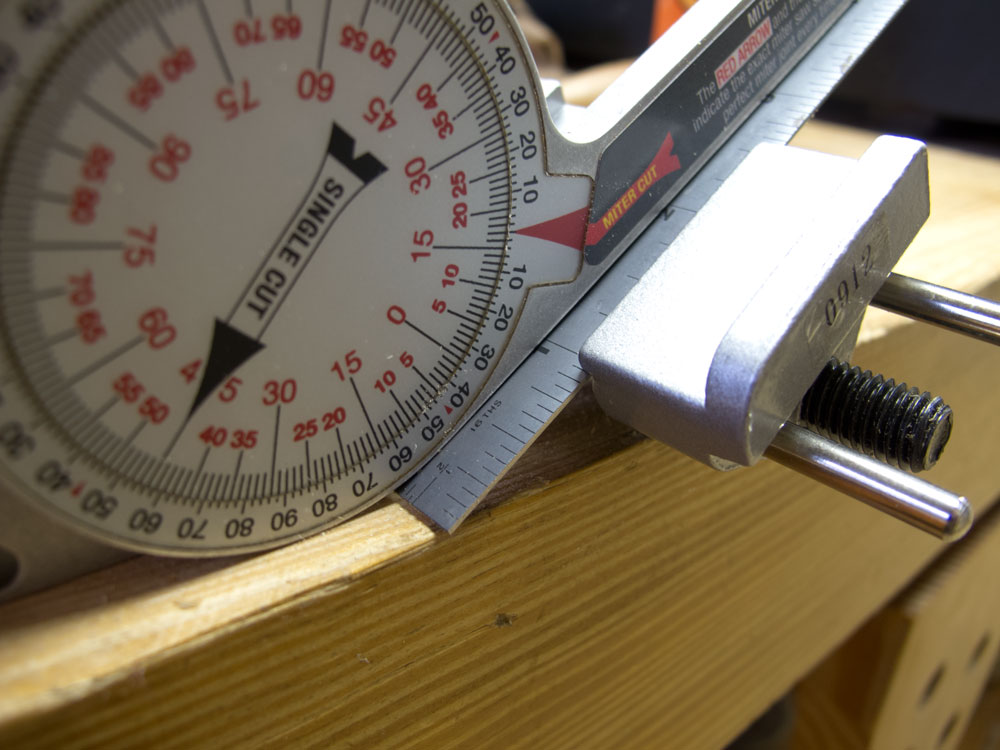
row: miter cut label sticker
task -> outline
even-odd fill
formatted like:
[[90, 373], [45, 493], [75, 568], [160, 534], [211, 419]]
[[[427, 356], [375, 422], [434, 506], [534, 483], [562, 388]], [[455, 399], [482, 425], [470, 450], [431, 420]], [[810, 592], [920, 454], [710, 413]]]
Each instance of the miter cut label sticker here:
[[672, 153], [674, 145], [672, 135], [668, 133], [656, 155], [639, 177], [626, 189], [615, 203], [598, 221], [589, 223], [590, 208], [586, 206], [555, 218], [518, 229], [516, 233], [556, 243], [579, 250], [598, 243], [607, 233], [656, 182], [681, 168], [680, 160]]
[[597, 222], [592, 222], [587, 226], [586, 241], [587, 246], [597, 245], [605, 236], [627, 213], [631, 207], [661, 179], [681, 169], [681, 163], [678, 157], [672, 153], [674, 146], [672, 134], [668, 133], [655, 157], [635, 181]]
[[[642, 227], [641, 223], [652, 210], [665, 206], [685, 181], [688, 174], [697, 171], [729, 131], [740, 124], [776, 84], [780, 74], [848, 4], [847, 0], [760, 0], [741, 11], [742, 18], [704, 46], [700, 54], [604, 152], [598, 167], [594, 200], [587, 215], [584, 254], [588, 264], [601, 264], [619, 245]], [[669, 162], [659, 162], [669, 141]], [[656, 165], [656, 179], [649, 171]]]

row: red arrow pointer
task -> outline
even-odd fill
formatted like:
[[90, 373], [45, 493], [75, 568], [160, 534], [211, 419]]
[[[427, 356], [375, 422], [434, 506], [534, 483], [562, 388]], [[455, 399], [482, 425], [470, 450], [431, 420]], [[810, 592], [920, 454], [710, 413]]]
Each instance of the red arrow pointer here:
[[526, 235], [566, 246], [576, 250], [582, 250], [588, 227], [587, 222], [589, 211], [589, 206], [584, 207], [558, 217], [516, 230], [517, 234]]
[[672, 153], [674, 146], [672, 134], [668, 133], [655, 156], [638, 177], [620, 196], [607, 212], [596, 222], [588, 223], [590, 208], [586, 206], [566, 214], [517, 230], [517, 234], [525, 235], [564, 245], [577, 250], [583, 250], [584, 246], [596, 245], [650, 187], [663, 178], [681, 168], [680, 159]]

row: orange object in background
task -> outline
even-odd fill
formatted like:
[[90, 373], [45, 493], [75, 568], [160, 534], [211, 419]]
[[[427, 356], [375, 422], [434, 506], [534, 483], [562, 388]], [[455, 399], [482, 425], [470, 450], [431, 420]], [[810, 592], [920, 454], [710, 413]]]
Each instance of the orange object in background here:
[[674, 23], [678, 20], [689, 7], [693, 5], [696, 0], [654, 0], [650, 42], [654, 41]]

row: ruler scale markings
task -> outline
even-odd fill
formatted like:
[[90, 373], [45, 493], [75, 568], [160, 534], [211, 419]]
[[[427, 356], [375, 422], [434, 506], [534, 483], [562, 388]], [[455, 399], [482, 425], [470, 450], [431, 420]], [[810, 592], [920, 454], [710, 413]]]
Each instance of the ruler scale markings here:
[[86, 158], [86, 152], [82, 149], [76, 146], [57, 139], [54, 139], [50, 141], [52, 149], [59, 151], [72, 158], [82, 160]]
[[432, 380], [433, 380], [438, 390], [446, 383], [440, 376], [440, 372], [435, 368], [430, 369], [426, 375]]
[[[232, 475], [234, 490], [236, 490], [236, 481], [238, 477], [242, 484], [242, 477], [240, 477], [240, 470], [245, 450], [246, 449], [241, 449], [237, 457], [234, 469]], [[238, 496], [238, 491], [236, 491], [236, 496]]]
[[[336, 452], [333, 455], [336, 466], [336, 476], [339, 481], [342, 475], [341, 460], [340, 456]], [[343, 452], [343, 447], [341, 443], [340, 448], [341, 455]], [[340, 441], [339, 428], [338, 429], [338, 442]]]
[[108, 446], [109, 441], [113, 443], [122, 439], [104, 428], [100, 425], [92, 425], [90, 432], [81, 443], [83, 447], [88, 449], [91, 454], [99, 458], [103, 458], [103, 452]]
[[119, 402], [121, 396], [115, 395], [111, 397], [95, 410], [89, 413], [83, 412], [75, 418], [77, 420], [83, 417], [83, 421], [78, 424], [75, 421], [71, 422], [67, 422], [66, 426], [74, 435], [81, 430], [88, 429], [92, 424], [96, 422], [115, 405]]
[[37, 290], [21, 290], [15, 295], [19, 302], [37, 302], [49, 299], [61, 297], [66, 293], [65, 287], [50, 287]]
[[392, 431], [390, 429], [388, 439], [386, 436], [386, 431], [383, 427], [383, 423], [379, 423], [376, 427], [378, 434], [375, 441], [378, 442], [378, 438], [381, 438], [381, 445], [388, 447], [389, 442], [393, 443], [394, 447], [398, 449], [398, 444], [396, 440], [392, 435]]
[[197, 5], [202, 22], [205, 28], [226, 82], [230, 86], [234, 85], [234, 80], [219, 39], [216, 32], [204, 3], [204, 0], [198, 0]]
[[[375, 437], [376, 441], [378, 441], [378, 437], [375, 433], [376, 431], [360, 393], [352, 375], [349, 380], [370, 431], [370, 435]], [[372, 455], [377, 455], [377, 452], [373, 446], [370, 446]], [[381, 444], [378, 445], [381, 449]]]
[[[850, 7], [838, 23], [808, 51], [802, 61], [779, 82], [772, 96], [758, 106], [711, 160], [670, 203], [671, 207], [685, 207], [685, 211], [669, 211], [664, 221], [655, 222], [568, 315], [545, 342], [558, 346], [549, 353], [535, 350], [495, 392], [492, 399], [501, 402], [500, 413], [521, 408], [527, 391], [537, 391], [557, 405], [554, 416], [577, 389], [567, 389], [556, 381], [562, 376], [579, 385], [582, 381], [565, 373], [580, 372], [575, 353], [600, 321], [603, 307], [613, 307], [635, 283], [628, 276], [640, 277], [741, 160], [756, 143], [766, 140], [786, 142], [846, 72], [847, 65], [881, 30], [884, 23], [875, 23], [857, 39], [844, 38], [856, 33], [852, 20], [885, 10], [884, 18], [890, 18], [902, 5], [904, 0], [861, 0]], [[455, 485], [454, 475], [437, 472], [430, 464], [397, 491], [401, 496], [445, 529], [453, 530], [467, 511], [455, 512], [443, 498], [455, 500], [441, 480]], [[439, 453], [439, 463], [451, 466], [474, 465], [476, 455], [495, 455], [482, 447], [484, 441], [511, 454], [511, 462], [518, 453], [481, 431], [470, 432], [469, 425], [488, 418], [496, 433], [515, 437], [496, 423], [501, 414], [485, 415], [486, 405], [470, 418]], [[832, 55], [842, 64], [817, 84], [814, 60], [831, 58], [831, 48], [845, 47], [844, 53]], [[545, 383], [567, 393], [565, 398], [555, 398], [535, 384]], [[502, 466], [500, 477], [511, 463], [497, 459]], [[426, 493], [431, 485], [436, 485], [435, 493]], [[795, 108], [786, 104], [794, 99]], [[559, 337], [560, 345], [550, 339]]]
[[122, 467], [122, 472], [124, 476], [138, 477], [144, 476], [148, 470], [149, 466], [155, 464], [155, 460], [151, 455], [137, 451], [133, 451], [133, 458], [129, 463]]
[[[446, 61], [450, 69], [449, 73], [436, 88], [436, 91], [440, 92], [453, 78], [459, 72], [459, 67], [456, 67], [453, 61], [447, 59], [447, 53], [445, 53]], [[453, 39], [458, 38], [453, 35]]]
[[213, 479], [222, 481], [215, 481], [215, 490], [212, 496], [212, 501], [217, 503], [220, 499], [220, 496], [224, 497], [228, 489], [231, 478], [229, 475], [225, 476], [217, 475]]
[[394, 104], [418, 68], [432, 48], [437, 35], [443, 27], [440, 27], [435, 33], [435, 37], [427, 44], [422, 52], [401, 81], [397, 89], [389, 100], [390, 104]]
[[170, 51], [174, 51], [175, 47], [173, 42], [155, 13], [149, 13], [148, 16], [153, 27], [162, 44]]
[[524, 442], [508, 431], [498, 425], [495, 422], [491, 425], [497, 430], [511, 438], [517, 441], [523, 445]]
[[408, 0], [407, 6], [400, 11], [400, 16], [399, 21], [393, 33], [390, 38], [390, 44], [394, 45], [405, 21], [406, 16], [412, 7], [414, 0]]
[[[208, 457], [211, 450], [211, 446], [206, 446], [203, 452], [192, 478], [193, 481], [197, 482], [204, 479], [202, 472]], [[198, 493], [196, 489], [194, 493]]]
[[421, 335], [425, 338], [433, 343], [441, 350], [445, 348], [442, 344], [429, 334], [427, 333], [421, 328], [417, 326], [407, 319], [403, 322], [413, 330]]
[[138, 72], [121, 54], [117, 46], [112, 40], [109, 44], [103, 45], [103, 50], [115, 63], [133, 82], [138, 80], [140, 76]]
[[120, 346], [95, 362], [79, 371], [65, 381], [66, 386], [74, 385], [94, 372], [102, 368], [144, 341], [144, 337], [140, 335]]
[[[489, 91], [485, 90], [474, 99], [473, 99], [456, 114], [452, 119], [453, 122], [457, 122], [464, 114], [478, 102], [483, 99], [489, 97]], [[470, 69], [470, 73], [474, 73], [474, 70]], [[461, 84], [463, 79], [459, 78]]]
[[[487, 450], [483, 450], [483, 453], [496, 461], [505, 467], [506, 466], [506, 462], [499, 458], [495, 455]], [[495, 476], [499, 476], [496, 473]]]
[[447, 81], [460, 70], [461, 66], [456, 67], [456, 52], [460, 51], [461, 45], [461, 39], [454, 26], [452, 22], [453, 16], [449, 15], [446, 22], [449, 23], [449, 28], [453, 33], [439, 42], [438, 51], [448, 67], [451, 71], [447, 79], [436, 88], [440, 91]]
[[273, 432], [271, 462], [269, 476], [269, 494], [273, 495], [275, 488], [275, 472], [281, 411], [281, 404], [276, 404], [274, 434]]
[[207, 500], [205, 496], [209, 493], [205, 491], [205, 485], [206, 481], [209, 481], [209, 492], [211, 488], [210, 474], [202, 474], [200, 475], [196, 475], [196, 483], [192, 493], [193, 496], [201, 499], [198, 506], [199, 515], [204, 508]]
[[[427, 172], [433, 172], [446, 163], [460, 156], [466, 152], [485, 142], [492, 137], [494, 138], [498, 137], [487, 131], [487, 134], [475, 141], [445, 157], [427, 168]], [[495, 128], [490, 128], [491, 131]]]
[[30, 197], [36, 200], [57, 204], [68, 205], [72, 198], [67, 194], [63, 194], [50, 191], [38, 191], [31, 195]]
[[440, 17], [430, 9], [429, 4], [422, 4], [415, 8], [410, 18], [410, 24], [422, 35], [428, 38], [430, 35], [427, 30], [427, 26], [432, 22], [436, 23], [440, 23]]
[[[153, 458], [147, 469], [137, 480], [140, 483], [146, 483], [148, 477], [148, 485], [158, 498], [162, 495], [163, 487], [162, 487], [165, 474], [169, 472], [170, 465], [160, 459]], [[152, 471], [151, 475], [148, 474]]]
[[75, 326], [53, 335], [41, 343], [46, 347], [50, 347], [56, 344], [75, 338], [79, 333], [79, 329]]
[[406, 420], [415, 421], [415, 417], [411, 417], [408, 413], [404, 405], [395, 394], [394, 390], [390, 388], [389, 390], [390, 394], [397, 406], [397, 407], [404, 417], [401, 421], [405, 422]]
[[[326, 0], [321, 30], [321, 35], [318, 53], [317, 64], [317, 70], [322, 70], [328, 33], [330, 9], [332, 0]], [[363, 28], [368, 10], [370, 0], [365, 5], [360, 24]]]
[[[411, 410], [425, 421], [430, 420], [426, 413], [427, 409], [427, 402], [422, 403], [418, 397], [418, 396], [422, 395], [418, 392], [414, 392], [414, 394], [408, 397], [408, 404], [412, 401]], [[421, 382], [420, 387], [426, 389], [424, 385]]]

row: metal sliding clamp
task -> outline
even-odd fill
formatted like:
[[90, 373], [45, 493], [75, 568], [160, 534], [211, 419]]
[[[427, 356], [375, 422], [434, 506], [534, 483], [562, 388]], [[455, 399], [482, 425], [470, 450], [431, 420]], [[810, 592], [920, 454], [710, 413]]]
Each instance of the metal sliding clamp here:
[[774, 144], [758, 145], [586, 343], [580, 353], [581, 364], [593, 377], [595, 394], [607, 413], [715, 468], [723, 470], [752, 465], [765, 456], [803, 472], [941, 538], [958, 538], [972, 522], [966, 499], [917, 478], [910, 473], [932, 466], [951, 432], [951, 410], [939, 399], [847, 364], [869, 303], [987, 339], [1000, 342], [1000, 305], [893, 274], [891, 270], [930, 213], [926, 148], [916, 140], [880, 137], [858, 161]]

